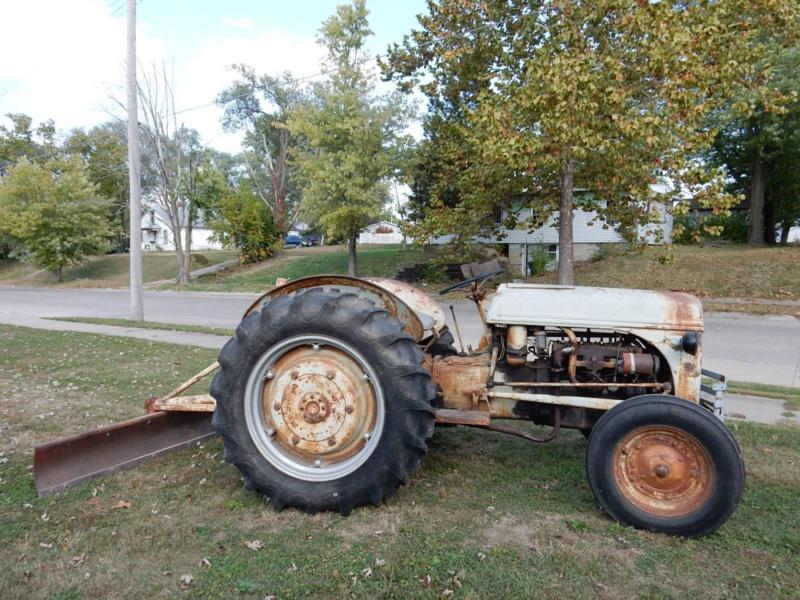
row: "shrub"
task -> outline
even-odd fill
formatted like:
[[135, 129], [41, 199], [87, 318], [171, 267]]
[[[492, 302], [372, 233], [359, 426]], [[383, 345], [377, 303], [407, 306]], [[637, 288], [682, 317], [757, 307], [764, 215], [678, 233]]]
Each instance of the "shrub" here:
[[530, 276], [540, 276], [545, 274], [547, 270], [549, 258], [546, 248], [542, 246], [529, 246], [528, 251], [528, 268]]

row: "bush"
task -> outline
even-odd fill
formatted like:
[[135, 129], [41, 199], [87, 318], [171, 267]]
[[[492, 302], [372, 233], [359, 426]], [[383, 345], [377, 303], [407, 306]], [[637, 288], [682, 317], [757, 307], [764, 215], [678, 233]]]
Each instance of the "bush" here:
[[530, 246], [528, 249], [528, 268], [530, 276], [540, 276], [546, 274], [549, 260], [546, 248], [542, 246]]
[[673, 235], [673, 243], [682, 244], [698, 244], [713, 240], [724, 240], [736, 243], [746, 243], [749, 229], [749, 215], [745, 212], [738, 212], [734, 213], [698, 216], [693, 214], [675, 217], [673, 231], [680, 232]]

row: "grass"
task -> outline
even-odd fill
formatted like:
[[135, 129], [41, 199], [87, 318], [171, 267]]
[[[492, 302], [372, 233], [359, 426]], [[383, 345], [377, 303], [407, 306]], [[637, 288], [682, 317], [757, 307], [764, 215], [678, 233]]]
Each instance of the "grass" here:
[[[619, 287], [628, 288], [681, 290], [706, 298], [776, 299], [785, 300], [800, 299], [800, 246], [753, 248], [735, 245], [709, 246], [676, 246], [672, 248], [674, 259], [673, 264], [662, 264], [654, 258], [666, 251], [661, 248], [648, 248], [642, 253], [635, 252], [612, 255], [594, 262], [576, 264], [575, 277], [577, 285]], [[531, 281], [552, 283], [556, 280], [553, 272], [538, 278]]]
[[[276, 513], [262, 498], [242, 488], [238, 471], [222, 462], [222, 445], [216, 440], [43, 500], [36, 497], [30, 471], [32, 444], [142, 413], [142, 398], [163, 392], [214, 360], [215, 352], [108, 336], [42, 331], [0, 326], [0, 570], [0, 598], [234, 598], [355, 597], [438, 598], [451, 593], [456, 598], [544, 597], [548, 598], [623, 597], [660, 598], [702, 597], [791, 598], [800, 593], [800, 531], [792, 525], [800, 509], [800, 438], [796, 427], [732, 424], [743, 451], [748, 472], [747, 489], [738, 511], [721, 530], [701, 540], [685, 540], [619, 527], [601, 512], [586, 483], [583, 469], [584, 439], [570, 431], [545, 447], [486, 431], [438, 429], [421, 470], [383, 506], [358, 509], [347, 519], [330, 513], [310, 516], [291, 510]], [[247, 549], [245, 541], [263, 541], [262, 550]], [[192, 583], [182, 592], [179, 578], [191, 574]], [[120, 501], [131, 502], [128, 509], [114, 509]]]
[[115, 318], [73, 317], [50, 317], [51, 320], [70, 322], [95, 324], [125, 327], [133, 327], [143, 329], [177, 331], [195, 333], [204, 333], [217, 335], [232, 336], [235, 330], [231, 329], [194, 325], [165, 323], [144, 321], [140, 322], [127, 319]]
[[[255, 265], [248, 265], [228, 271], [200, 278], [185, 289], [205, 291], [261, 291], [274, 287], [276, 278], [282, 277], [294, 280], [307, 276], [322, 274], [347, 274], [347, 248], [343, 246], [327, 246], [329, 247], [299, 248], [284, 251], [275, 257]], [[397, 271], [404, 266], [424, 260], [424, 254], [422, 249], [409, 246], [405, 248], [398, 245], [358, 247], [358, 263], [360, 276], [371, 276], [394, 277]]]
[[[82, 264], [64, 270], [62, 283], [57, 282], [52, 272], [37, 269], [31, 264], [10, 259], [0, 259], [0, 283], [31, 286], [88, 287], [125, 287], [129, 285], [129, 256], [125, 254], [110, 254], [91, 258]], [[176, 277], [177, 269], [175, 254], [168, 252], [143, 252], [143, 279], [145, 283], [159, 281]], [[192, 270], [237, 258], [239, 253], [229, 250], [192, 253]]]
[[727, 392], [735, 394], [758, 396], [777, 399], [785, 401], [786, 408], [797, 411], [800, 410], [800, 388], [794, 388], [764, 384], [734, 381], [727, 381]]

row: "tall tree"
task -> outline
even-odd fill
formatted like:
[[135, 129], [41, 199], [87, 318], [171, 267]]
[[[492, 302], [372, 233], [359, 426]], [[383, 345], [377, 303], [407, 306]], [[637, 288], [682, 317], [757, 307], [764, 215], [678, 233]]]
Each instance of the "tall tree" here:
[[218, 96], [217, 101], [225, 110], [223, 121], [226, 130], [245, 130], [242, 157], [255, 193], [270, 207], [277, 229], [284, 234], [291, 225], [292, 210], [297, 204], [298, 191], [293, 181], [292, 168], [289, 162], [289, 152], [298, 142], [287, 126], [290, 113], [303, 100], [303, 93], [291, 74], [285, 73], [278, 77], [257, 74], [250, 66], [239, 64], [233, 67], [240, 78]]
[[[606, 207], [594, 206], [605, 219], [633, 237], [639, 225], [652, 218], [648, 200], [667, 200], [670, 194], [654, 195], [649, 186], [659, 180], [670, 180], [675, 188], [693, 190], [699, 203], [722, 210], [734, 201], [724, 190], [722, 173], [693, 158], [713, 137], [713, 132], [703, 128], [704, 119], [743, 83], [758, 82], [757, 63], [764, 46], [756, 40], [760, 24], [789, 24], [798, 11], [791, 0], [706, 2], [619, 0], [489, 0], [478, 3], [446, 0], [428, 3], [429, 14], [419, 17], [421, 27], [392, 49], [384, 72], [410, 86], [426, 77], [422, 91], [433, 100], [433, 111], [447, 124], [441, 145], [442, 173], [426, 223], [429, 232], [476, 234], [486, 229], [489, 215], [521, 198], [534, 197], [532, 227], [541, 224], [555, 209], [559, 215], [559, 284], [573, 283], [572, 226], [575, 187], [589, 188], [608, 201]], [[442, 201], [442, 181], [459, 190], [456, 205], [447, 208]]]
[[800, 216], [797, 207], [797, 190], [800, 185], [800, 174], [796, 167], [800, 152], [800, 52], [800, 46], [783, 47], [772, 36], [769, 51], [760, 64], [760, 71], [766, 79], [760, 88], [753, 90], [743, 88], [729, 104], [713, 114], [711, 120], [718, 133], [708, 154], [710, 160], [726, 168], [733, 180], [730, 188], [737, 193], [745, 195], [749, 201], [750, 219], [748, 243], [752, 245], [775, 242], [777, 222], [785, 232]]
[[107, 249], [109, 232], [107, 216], [108, 201], [101, 197], [87, 175], [85, 167], [78, 158], [67, 160], [57, 159], [41, 165], [22, 159], [8, 170], [8, 174], [0, 179], [0, 232], [14, 240], [34, 263], [55, 273], [58, 281], [62, 281], [62, 268], [81, 262], [88, 256], [102, 253]]
[[128, 198], [127, 152], [125, 123], [112, 121], [87, 130], [77, 129], [70, 132], [63, 144], [63, 150], [66, 154], [78, 156], [84, 161], [90, 181], [94, 183], [99, 194], [109, 200], [109, 220], [117, 224], [114, 243], [119, 248], [128, 249], [130, 233]]
[[174, 241], [178, 271], [177, 283], [186, 284], [190, 281], [191, 237], [192, 218], [196, 211], [191, 203], [192, 197], [185, 192], [191, 178], [190, 170], [200, 153], [199, 133], [178, 123], [172, 85], [165, 70], [154, 67], [139, 78], [139, 99], [143, 120], [140, 124], [142, 139], [142, 172], [144, 193], [162, 208], [168, 216], [170, 229]]
[[364, 48], [365, 40], [371, 35], [364, 0], [356, 0], [351, 4], [337, 7], [336, 13], [322, 23], [318, 39], [328, 52], [323, 69], [327, 79], [313, 86], [313, 99], [292, 113], [289, 120], [290, 131], [303, 138], [304, 147], [296, 153], [295, 162], [299, 169], [304, 189], [300, 212], [312, 222], [321, 224], [330, 236], [341, 236], [348, 240], [348, 274], [357, 275], [356, 241], [359, 231], [380, 213], [389, 198], [388, 178], [396, 161], [401, 132], [407, 120], [408, 111], [403, 100], [395, 95], [378, 95], [375, 90], [375, 78], [365, 68], [368, 57]]

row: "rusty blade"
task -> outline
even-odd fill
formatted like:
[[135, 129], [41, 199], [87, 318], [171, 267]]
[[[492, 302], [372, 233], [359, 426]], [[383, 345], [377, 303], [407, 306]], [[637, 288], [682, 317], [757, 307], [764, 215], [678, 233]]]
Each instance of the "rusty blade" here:
[[70, 437], [41, 444], [34, 448], [34, 477], [39, 496], [44, 497], [91, 479], [133, 467], [167, 452], [175, 451], [215, 435], [211, 425], [211, 414], [202, 412], [184, 413], [157, 412], [152, 414], [97, 429]]

